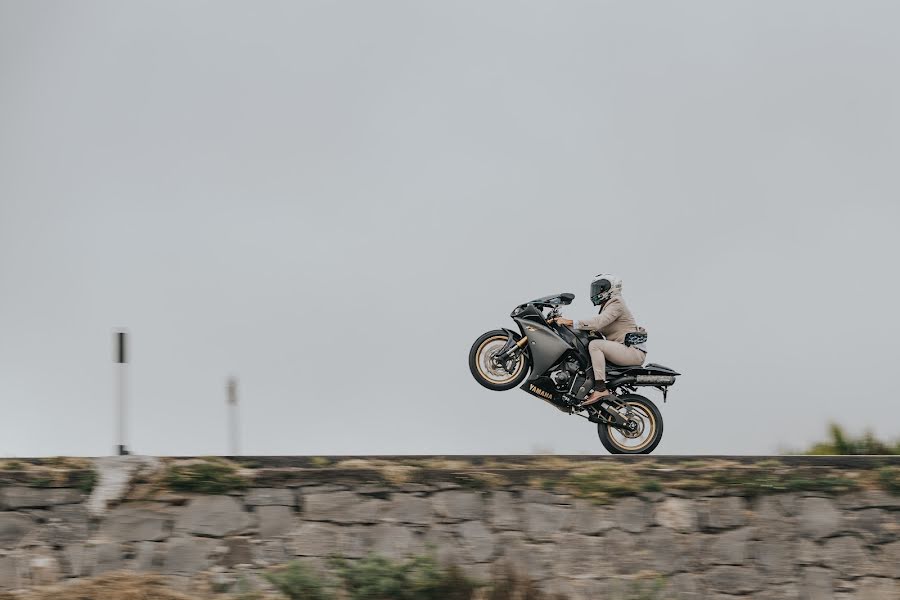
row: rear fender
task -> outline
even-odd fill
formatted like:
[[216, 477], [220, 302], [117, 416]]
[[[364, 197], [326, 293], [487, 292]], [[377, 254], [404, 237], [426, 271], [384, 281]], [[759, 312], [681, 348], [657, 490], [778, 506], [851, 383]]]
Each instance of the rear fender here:
[[653, 363], [645, 365], [641, 365], [609, 368], [609, 370], [618, 372], [624, 375], [634, 376], [639, 375], [649, 375], [675, 377], [680, 376], [681, 374], [667, 367]]
[[681, 374], [670, 368], [665, 366], [654, 363], [648, 363], [642, 367], [646, 374], [679, 376]]

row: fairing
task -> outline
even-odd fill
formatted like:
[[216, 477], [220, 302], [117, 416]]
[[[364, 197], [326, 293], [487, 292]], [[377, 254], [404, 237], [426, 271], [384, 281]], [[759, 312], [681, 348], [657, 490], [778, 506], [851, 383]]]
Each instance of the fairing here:
[[544, 375], [549, 368], [558, 362], [565, 352], [573, 350], [573, 346], [564, 340], [553, 330], [546, 325], [531, 319], [525, 319], [517, 317], [513, 319], [520, 328], [522, 335], [528, 337], [528, 347], [532, 362], [532, 369], [529, 380], [534, 380]]

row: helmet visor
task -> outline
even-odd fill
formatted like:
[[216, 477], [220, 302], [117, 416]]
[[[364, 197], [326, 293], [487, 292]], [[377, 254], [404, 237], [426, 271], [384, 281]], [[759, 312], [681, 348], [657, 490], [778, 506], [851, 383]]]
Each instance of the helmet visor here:
[[611, 288], [611, 282], [607, 279], [598, 279], [591, 283], [590, 294], [591, 299], [596, 304], [598, 300], [602, 300]]

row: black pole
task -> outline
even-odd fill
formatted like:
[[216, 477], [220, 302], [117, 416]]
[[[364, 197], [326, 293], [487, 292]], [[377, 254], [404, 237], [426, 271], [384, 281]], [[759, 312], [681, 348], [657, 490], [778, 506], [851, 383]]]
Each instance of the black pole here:
[[124, 331], [117, 331], [115, 337], [115, 355], [117, 382], [117, 444], [116, 451], [119, 456], [129, 455], [129, 452], [125, 444], [125, 422], [126, 400], [127, 346], [127, 333]]
[[118, 349], [117, 356], [117, 362], [121, 364], [127, 363], [126, 356], [126, 332], [117, 332], [117, 345]]

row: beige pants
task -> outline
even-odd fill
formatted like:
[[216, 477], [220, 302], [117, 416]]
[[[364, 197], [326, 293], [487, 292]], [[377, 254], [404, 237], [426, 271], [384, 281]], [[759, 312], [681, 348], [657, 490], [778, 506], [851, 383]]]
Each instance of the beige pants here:
[[624, 366], [637, 366], [643, 364], [645, 354], [636, 348], [626, 346], [620, 343], [607, 340], [592, 340], [589, 344], [589, 351], [594, 372], [595, 381], [606, 381], [606, 363], [607, 359], [614, 364]]

